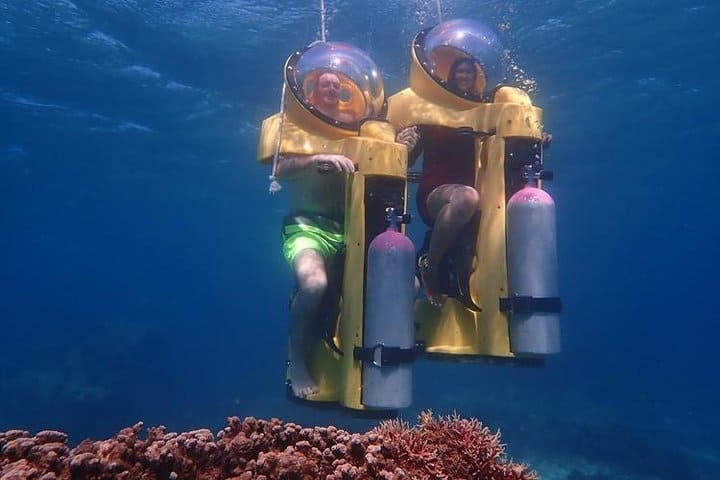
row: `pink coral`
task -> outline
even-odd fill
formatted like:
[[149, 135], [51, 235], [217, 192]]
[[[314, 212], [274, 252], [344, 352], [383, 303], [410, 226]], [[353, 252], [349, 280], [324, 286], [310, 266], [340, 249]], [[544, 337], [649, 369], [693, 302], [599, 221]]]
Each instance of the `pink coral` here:
[[67, 437], [62, 432], [44, 431], [33, 436], [22, 430], [0, 431], [0, 480], [30, 479], [35, 480], [95, 480], [114, 479], [169, 480], [192, 478], [200, 480], [221, 479], [233, 480], [308, 479], [340, 480], [361, 479], [407, 480], [412, 479], [456, 479], [533, 480], [538, 477], [524, 466], [507, 460], [498, 433], [493, 434], [477, 420], [457, 417], [435, 418], [429, 413], [422, 413], [418, 427], [411, 427], [399, 421], [387, 421], [365, 434], [350, 433], [332, 426], [308, 428], [274, 419], [269, 420], [229, 418], [228, 425], [215, 436], [207, 429], [170, 434], [161, 426], [148, 429], [147, 439], [140, 438], [142, 423], [123, 429], [113, 438], [100, 441], [85, 440], [72, 450], [66, 445]]
[[386, 421], [372, 431], [383, 437], [385, 447], [390, 451], [390, 455], [401, 468], [413, 478], [462, 479], [487, 479], [532, 480], [538, 476], [524, 465], [505, 460], [504, 447], [500, 442], [500, 433], [492, 433], [476, 419], [463, 419], [456, 415], [436, 418], [429, 412], [423, 412], [420, 416], [419, 427], [411, 428], [399, 421]]

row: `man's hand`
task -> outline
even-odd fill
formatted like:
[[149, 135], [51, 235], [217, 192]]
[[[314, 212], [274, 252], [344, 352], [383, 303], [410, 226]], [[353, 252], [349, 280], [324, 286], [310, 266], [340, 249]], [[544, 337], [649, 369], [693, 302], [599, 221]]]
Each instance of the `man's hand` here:
[[322, 172], [333, 173], [337, 172], [344, 173], [353, 173], [355, 170], [355, 166], [351, 160], [343, 155], [333, 154], [317, 154], [312, 156], [313, 164]]
[[542, 136], [541, 141], [543, 147], [547, 149], [548, 148], [549, 148], [553, 138], [552, 134], [550, 134], [546, 132], [542, 132]]
[[396, 142], [404, 144], [408, 147], [408, 150], [413, 150], [420, 138], [418, 130], [416, 126], [408, 127], [399, 132], [396, 137]]

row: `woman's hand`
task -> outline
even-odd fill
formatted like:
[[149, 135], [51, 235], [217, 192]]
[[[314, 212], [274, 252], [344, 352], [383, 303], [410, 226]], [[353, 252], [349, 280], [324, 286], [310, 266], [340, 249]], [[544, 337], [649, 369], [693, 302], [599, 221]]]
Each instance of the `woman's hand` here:
[[418, 130], [416, 126], [412, 126], [404, 129], [399, 132], [396, 137], [396, 142], [404, 144], [411, 150], [416, 146], [420, 138]]

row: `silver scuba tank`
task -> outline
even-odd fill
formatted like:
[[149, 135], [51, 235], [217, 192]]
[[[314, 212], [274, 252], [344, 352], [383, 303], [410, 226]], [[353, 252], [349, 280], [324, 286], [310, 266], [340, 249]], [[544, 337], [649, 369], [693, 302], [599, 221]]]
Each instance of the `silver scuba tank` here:
[[510, 299], [513, 305], [510, 315], [510, 351], [519, 356], [539, 356], [556, 353], [561, 350], [559, 317], [558, 276], [556, 245], [556, 229], [555, 206], [553, 199], [548, 193], [538, 188], [528, 185], [517, 192], [508, 200], [507, 211], [507, 259]]
[[362, 371], [362, 392], [361, 401], [367, 408], [382, 409], [396, 409], [408, 407], [412, 401], [412, 362], [414, 358], [415, 335], [414, 328], [415, 274], [415, 248], [410, 239], [399, 231], [398, 218], [391, 207], [386, 214], [390, 224], [386, 231], [376, 236], [368, 246], [365, 291], [363, 351], [367, 352]]

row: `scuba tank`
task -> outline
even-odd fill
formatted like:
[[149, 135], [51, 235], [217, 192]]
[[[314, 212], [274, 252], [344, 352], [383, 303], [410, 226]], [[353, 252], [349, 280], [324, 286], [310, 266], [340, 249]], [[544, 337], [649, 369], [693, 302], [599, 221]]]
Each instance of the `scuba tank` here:
[[544, 177], [538, 164], [534, 166], [527, 166], [524, 175], [528, 180], [527, 184], [510, 198], [507, 205], [507, 258], [509, 291], [512, 296], [507, 299], [511, 305], [509, 309], [510, 351], [519, 356], [545, 355], [561, 352], [559, 317], [561, 307], [558, 291], [558, 273], [556, 247], [556, 222], [554, 201], [547, 192], [534, 186], [535, 181]]
[[393, 208], [386, 208], [386, 219], [389, 223], [387, 230], [374, 238], [368, 247], [365, 290], [365, 308], [363, 348], [356, 348], [355, 357], [363, 360], [362, 379], [362, 402], [365, 407], [377, 409], [396, 409], [408, 407], [412, 400], [412, 362], [415, 356], [414, 303], [416, 295], [415, 284], [415, 247], [409, 238], [399, 231], [399, 225], [406, 217], [402, 215], [396, 215]]

